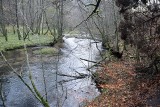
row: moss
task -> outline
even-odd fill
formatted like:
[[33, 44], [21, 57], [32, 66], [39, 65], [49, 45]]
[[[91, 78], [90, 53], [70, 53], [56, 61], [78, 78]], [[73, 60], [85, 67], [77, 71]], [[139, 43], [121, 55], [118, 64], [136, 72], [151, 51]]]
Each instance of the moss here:
[[41, 48], [43, 49], [33, 51], [34, 54], [46, 54], [44, 55], [51, 54], [49, 55], [53, 54], [57, 54], [58, 53], [58, 49], [52, 47], [49, 47], [45, 48]]
[[[24, 41], [22, 40], [18, 40], [18, 38], [17, 34], [8, 33], [8, 41], [6, 42], [4, 37], [0, 35], [0, 51], [5, 50], [15, 49], [23, 47], [24, 43]], [[30, 35], [29, 37], [29, 41], [27, 38], [25, 41], [26, 45], [29, 46], [43, 45], [47, 45], [52, 42], [54, 41], [53, 36], [43, 35]]]

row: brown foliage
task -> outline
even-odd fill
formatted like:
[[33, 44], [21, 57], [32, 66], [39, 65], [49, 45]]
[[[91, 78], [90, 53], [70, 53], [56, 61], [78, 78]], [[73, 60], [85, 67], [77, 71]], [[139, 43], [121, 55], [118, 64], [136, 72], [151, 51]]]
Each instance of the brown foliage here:
[[152, 78], [147, 78], [147, 75], [145, 75], [142, 73], [136, 73], [135, 70], [135, 63], [130, 63], [127, 61], [120, 61], [116, 62], [112, 62], [106, 65], [104, 65], [104, 69], [98, 72], [99, 76], [100, 79], [105, 80], [106, 80], [105, 83], [99, 83], [98, 86], [102, 88], [103, 92], [97, 99], [89, 104], [88, 107], [132, 107], [149, 107], [149, 103], [148, 100], [152, 100], [152, 98], [156, 98], [155, 96], [157, 92], [158, 89], [160, 89], [160, 76], [159, 74], [155, 76]]

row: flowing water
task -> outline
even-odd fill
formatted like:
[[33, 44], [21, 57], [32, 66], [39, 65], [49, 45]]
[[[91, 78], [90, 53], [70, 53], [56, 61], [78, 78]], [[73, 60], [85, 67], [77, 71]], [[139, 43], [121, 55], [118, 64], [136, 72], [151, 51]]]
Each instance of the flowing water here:
[[[100, 59], [99, 50], [100, 52], [100, 43], [97, 43], [90, 39], [68, 38], [64, 37], [64, 43], [61, 44], [61, 48], [59, 48], [59, 54], [51, 55], [37, 55], [32, 52], [40, 48], [40, 47], [33, 48], [29, 48], [28, 51], [30, 66], [30, 70], [32, 73], [33, 79], [39, 92], [46, 98], [45, 89], [47, 90], [47, 99], [51, 107], [79, 107], [84, 106], [87, 102], [92, 100], [99, 95], [98, 89], [96, 87], [94, 82], [91, 78], [91, 72], [86, 69], [95, 63], [89, 63], [88, 61], [82, 60], [80, 58], [89, 60], [96, 61]], [[0, 81], [2, 85], [1, 91], [3, 95], [4, 102], [7, 107], [42, 107], [42, 106], [29, 90], [20, 80], [14, 73], [10, 72], [11, 70], [0, 57]], [[26, 62], [26, 56], [23, 49], [17, 49], [19, 50], [9, 51], [4, 53], [8, 61], [14, 68], [23, 78], [27, 83], [31, 85], [28, 75], [29, 73], [28, 68]], [[82, 73], [86, 78], [78, 78]], [[2, 99], [0, 102], [0, 107], [2, 106]], [[45, 85], [44, 82], [44, 77], [45, 79]], [[94, 69], [90, 71], [94, 71]]]

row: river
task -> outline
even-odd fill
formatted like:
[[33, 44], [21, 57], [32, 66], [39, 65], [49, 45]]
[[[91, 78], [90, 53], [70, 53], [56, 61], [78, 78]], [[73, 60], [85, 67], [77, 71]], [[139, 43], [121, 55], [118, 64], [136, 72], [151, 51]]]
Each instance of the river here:
[[[89, 60], [96, 61], [100, 60], [100, 55], [99, 51], [101, 50], [101, 43], [98, 43], [90, 39], [83, 39], [72, 37], [64, 37], [64, 43], [61, 44], [61, 48], [59, 48], [59, 54], [51, 55], [38, 55], [33, 53], [33, 51], [43, 47], [38, 47], [28, 48], [28, 52], [30, 65], [30, 69], [35, 83], [37, 88], [41, 94], [45, 97], [45, 88], [47, 91], [47, 99], [51, 107], [79, 107], [83, 106], [88, 102], [92, 100], [97, 97], [100, 93], [96, 87], [94, 82], [91, 78], [91, 72], [93, 72], [97, 69], [95, 68], [90, 71], [86, 70], [86, 69], [94, 64], [90, 62], [80, 59], [80, 58]], [[24, 84], [21, 81], [11, 70], [5, 63], [0, 56], [0, 81], [2, 85], [2, 90], [4, 101], [6, 107], [43, 107]], [[29, 72], [26, 62], [26, 56], [23, 49], [16, 49], [18, 50], [8, 51], [4, 53], [8, 61], [31, 87], [31, 84], [28, 76]], [[74, 78], [80, 76], [81, 74], [85, 75], [85, 78]], [[2, 106], [2, 99], [0, 102], [0, 107]], [[46, 82], [44, 83], [44, 77]]]

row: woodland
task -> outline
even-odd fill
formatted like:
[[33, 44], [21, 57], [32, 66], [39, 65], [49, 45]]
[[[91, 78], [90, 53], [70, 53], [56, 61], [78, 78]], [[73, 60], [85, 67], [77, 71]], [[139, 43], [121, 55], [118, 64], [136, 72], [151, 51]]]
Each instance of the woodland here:
[[[0, 0], [0, 107], [67, 107], [150, 107], [160, 107], [160, 0]], [[88, 95], [88, 97], [83, 97], [84, 90], [78, 93], [81, 88], [73, 89], [68, 86], [68, 82], [76, 87], [77, 82], [72, 81], [86, 79], [88, 80], [83, 81], [80, 86], [90, 79], [92, 82], [83, 87], [90, 87], [93, 83], [98, 91], [92, 93], [96, 94], [90, 99], [89, 97], [92, 92], [90, 88], [84, 95]], [[24, 104], [15, 102], [24, 101], [28, 101], [28, 96], [23, 93], [28, 93], [35, 100], [35, 105], [30, 105], [32, 101]], [[69, 91], [70, 92], [75, 99], [70, 103]], [[77, 101], [75, 96], [82, 95]], [[21, 93], [24, 90], [28, 90], [28, 92]], [[16, 90], [20, 90], [21, 95]], [[52, 90], [52, 95], [48, 92]], [[79, 69], [85, 66], [85, 69]], [[14, 82], [14, 79], [18, 81], [20, 82]], [[74, 91], [77, 95], [73, 95]], [[17, 88], [12, 88], [13, 85]], [[52, 85], [51, 81], [54, 81]], [[76, 104], [71, 104], [77, 102]]]

